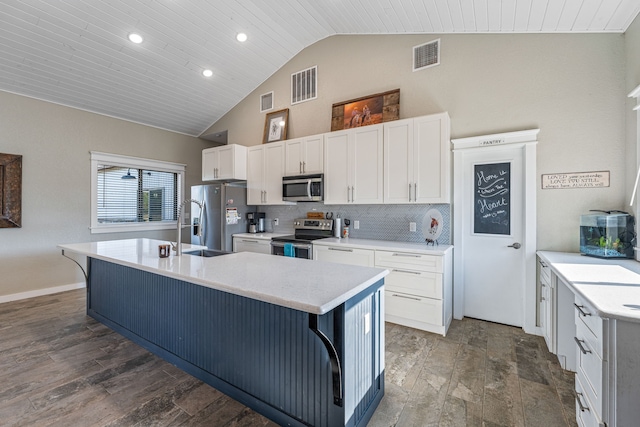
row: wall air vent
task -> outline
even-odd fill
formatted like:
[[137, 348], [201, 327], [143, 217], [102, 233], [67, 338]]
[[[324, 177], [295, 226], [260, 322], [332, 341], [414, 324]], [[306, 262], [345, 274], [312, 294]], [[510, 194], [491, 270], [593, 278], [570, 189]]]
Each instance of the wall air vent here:
[[440, 39], [438, 39], [428, 43], [413, 47], [413, 71], [417, 71], [440, 64], [439, 56], [440, 50]]
[[267, 93], [260, 96], [260, 113], [270, 110], [274, 108], [274, 91]]
[[316, 66], [291, 74], [291, 103], [292, 105], [318, 98], [317, 97], [317, 66]]

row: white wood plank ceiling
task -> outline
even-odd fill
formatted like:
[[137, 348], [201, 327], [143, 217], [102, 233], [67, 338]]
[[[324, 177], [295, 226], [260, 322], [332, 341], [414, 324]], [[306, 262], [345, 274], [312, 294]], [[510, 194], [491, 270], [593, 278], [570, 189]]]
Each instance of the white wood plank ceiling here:
[[[208, 0], [1, 0], [0, 5], [0, 90], [6, 91], [190, 135], [198, 136], [301, 50], [322, 39], [337, 34], [497, 33], [601, 32], [623, 33], [640, 11], [640, 0]], [[144, 36], [143, 44], [134, 45], [126, 39], [132, 31]], [[234, 37], [244, 31], [250, 40], [240, 44]], [[200, 72], [208, 68], [214, 73], [207, 79]]]

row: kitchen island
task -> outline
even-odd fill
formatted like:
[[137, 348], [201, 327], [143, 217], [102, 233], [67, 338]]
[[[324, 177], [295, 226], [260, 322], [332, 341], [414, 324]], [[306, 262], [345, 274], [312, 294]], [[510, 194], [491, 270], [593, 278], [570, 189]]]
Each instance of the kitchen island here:
[[384, 394], [384, 365], [383, 280], [388, 271], [384, 269], [341, 265], [245, 252], [208, 258], [185, 254], [180, 257], [158, 258], [158, 246], [167, 242], [148, 239], [127, 240], [58, 245], [63, 250], [87, 258], [87, 314], [172, 363], [281, 425], [348, 426], [366, 425]]

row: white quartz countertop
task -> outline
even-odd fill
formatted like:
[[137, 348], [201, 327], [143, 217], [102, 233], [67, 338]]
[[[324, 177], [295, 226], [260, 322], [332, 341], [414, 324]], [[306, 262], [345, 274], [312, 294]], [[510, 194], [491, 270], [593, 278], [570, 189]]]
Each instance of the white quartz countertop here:
[[270, 240], [273, 238], [288, 235], [293, 233], [279, 233], [265, 232], [263, 233], [245, 233], [233, 234], [233, 237], [239, 238], [243, 238], [255, 240]]
[[579, 294], [591, 304], [600, 317], [624, 320], [640, 323], [640, 263], [634, 260], [627, 259], [623, 260], [603, 259], [585, 256], [577, 253], [571, 253], [544, 251], [539, 251], [538, 254], [542, 260], [546, 261], [554, 272], [558, 276], [575, 292]]
[[[158, 258], [158, 245], [168, 242], [149, 239], [129, 239], [108, 241], [57, 245], [63, 250], [208, 287], [226, 292], [298, 310], [320, 315], [330, 311], [386, 276], [389, 270], [377, 268], [352, 266], [249, 252], [240, 252], [209, 258], [184, 254], [179, 257], [172, 254], [169, 258]], [[184, 244], [183, 251], [188, 251], [191, 245]]]
[[352, 248], [385, 250], [390, 251], [419, 253], [423, 254], [442, 255], [449, 251], [453, 250], [453, 246], [449, 245], [436, 245], [434, 246], [421, 243], [401, 242], [365, 239], [345, 238], [325, 238], [327, 239], [314, 240], [313, 245], [334, 246], [340, 246]]

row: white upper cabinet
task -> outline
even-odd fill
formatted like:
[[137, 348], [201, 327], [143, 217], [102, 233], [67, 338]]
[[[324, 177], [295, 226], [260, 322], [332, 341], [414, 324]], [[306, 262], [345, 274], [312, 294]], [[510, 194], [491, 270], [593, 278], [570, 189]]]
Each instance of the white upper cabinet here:
[[290, 204], [282, 200], [282, 179], [284, 171], [284, 163], [285, 159], [284, 150], [284, 144], [280, 142], [278, 143], [272, 143], [249, 147], [247, 151], [247, 205], [267, 205]]
[[247, 147], [240, 145], [233, 144], [210, 148], [202, 150], [202, 181], [225, 180], [247, 180]]
[[324, 164], [323, 160], [324, 156], [324, 134], [316, 135], [289, 140], [285, 142], [285, 176], [301, 175], [322, 173]]
[[384, 202], [396, 204], [411, 203], [450, 203], [450, 120], [447, 112], [432, 115], [384, 123]]
[[325, 156], [325, 163], [324, 167], [325, 179], [325, 204], [378, 204], [383, 203], [383, 128], [381, 124], [328, 133], [325, 136], [324, 148]]

